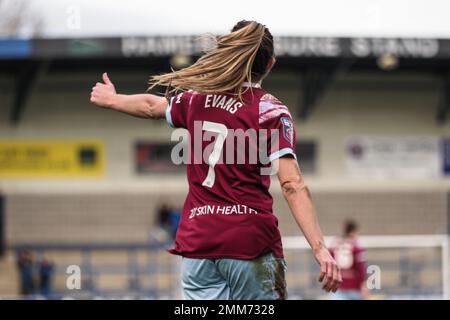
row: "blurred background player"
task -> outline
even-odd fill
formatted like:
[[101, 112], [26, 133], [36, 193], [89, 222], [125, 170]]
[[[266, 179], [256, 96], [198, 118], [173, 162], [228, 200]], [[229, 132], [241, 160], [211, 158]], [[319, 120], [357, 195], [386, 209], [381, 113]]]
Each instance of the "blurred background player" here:
[[179, 224], [180, 218], [181, 213], [179, 209], [173, 206], [166, 203], [164, 203], [157, 208], [155, 227], [151, 228], [150, 233], [150, 241], [155, 241], [159, 243], [167, 243], [175, 239], [177, 229]]
[[44, 296], [49, 297], [52, 293], [52, 287], [53, 275], [55, 266], [52, 260], [50, 260], [47, 256], [43, 256], [40, 262], [39, 267], [39, 293]]
[[33, 252], [28, 248], [24, 248], [19, 251], [18, 255], [17, 266], [19, 271], [20, 289], [20, 293], [25, 296], [35, 293], [34, 273], [34, 261]]
[[339, 291], [331, 294], [331, 299], [340, 300], [350, 300], [369, 299], [369, 294], [366, 282], [366, 266], [367, 262], [366, 257], [366, 250], [363, 248], [358, 240], [358, 234], [359, 228], [357, 223], [351, 219], [344, 222], [343, 237], [335, 238], [330, 248], [331, 252], [335, 259], [338, 265], [341, 269], [343, 282]]

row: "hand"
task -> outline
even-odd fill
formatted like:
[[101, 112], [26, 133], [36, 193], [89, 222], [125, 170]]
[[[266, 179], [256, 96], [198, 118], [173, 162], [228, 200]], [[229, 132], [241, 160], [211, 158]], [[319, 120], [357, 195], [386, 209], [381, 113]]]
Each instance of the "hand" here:
[[336, 262], [328, 250], [324, 247], [320, 247], [318, 250], [314, 250], [314, 254], [315, 258], [319, 264], [321, 271], [319, 281], [323, 283], [322, 289], [328, 292], [336, 292], [342, 282], [342, 278], [340, 270]]
[[107, 73], [103, 73], [102, 77], [104, 82], [105, 83], [97, 82], [96, 84], [92, 89], [90, 100], [92, 103], [100, 107], [109, 108], [113, 106], [115, 97], [117, 96], [115, 88], [113, 84], [108, 77]]

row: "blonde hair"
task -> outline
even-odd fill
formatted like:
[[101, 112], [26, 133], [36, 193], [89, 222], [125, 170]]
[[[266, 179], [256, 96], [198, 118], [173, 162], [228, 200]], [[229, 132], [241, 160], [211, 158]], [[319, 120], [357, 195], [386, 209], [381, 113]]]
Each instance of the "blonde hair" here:
[[[157, 86], [166, 86], [169, 93], [181, 90], [193, 90], [202, 93], [213, 93], [231, 91], [234, 93], [242, 100], [242, 95], [247, 88], [243, 88], [242, 85], [245, 81], [252, 82], [252, 68], [257, 54], [266, 32], [266, 28], [261, 24], [254, 21], [249, 22], [245, 21], [239, 22], [244, 25], [238, 29], [234, 28], [232, 32], [223, 36], [217, 37], [214, 47], [208, 51], [192, 65], [183, 69], [160, 75], [152, 76], [149, 83], [151, 89]], [[271, 36], [267, 29], [267, 33]]]

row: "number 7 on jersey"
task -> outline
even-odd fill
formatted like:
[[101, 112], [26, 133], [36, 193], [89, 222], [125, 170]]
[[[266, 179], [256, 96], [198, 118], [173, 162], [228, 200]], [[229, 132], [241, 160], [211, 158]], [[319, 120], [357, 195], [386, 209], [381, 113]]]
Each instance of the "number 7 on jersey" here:
[[211, 188], [214, 184], [215, 180], [215, 173], [214, 168], [220, 158], [224, 144], [226, 138], [228, 134], [228, 129], [224, 124], [213, 122], [207, 121], [203, 122], [202, 130], [219, 134], [215, 140], [213, 150], [209, 156], [208, 161], [209, 166], [208, 173], [205, 179], [201, 185]]

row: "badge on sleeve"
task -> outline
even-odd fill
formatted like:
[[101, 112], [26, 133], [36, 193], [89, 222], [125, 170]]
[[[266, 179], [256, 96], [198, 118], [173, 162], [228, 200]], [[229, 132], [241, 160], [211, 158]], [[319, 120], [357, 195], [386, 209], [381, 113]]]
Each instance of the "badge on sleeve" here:
[[176, 96], [176, 100], [175, 103], [177, 104], [181, 103], [181, 99], [183, 95], [184, 92], [181, 93]]
[[283, 136], [283, 137], [291, 146], [293, 145], [294, 133], [293, 123], [289, 117], [281, 117], [280, 120], [282, 124]]

